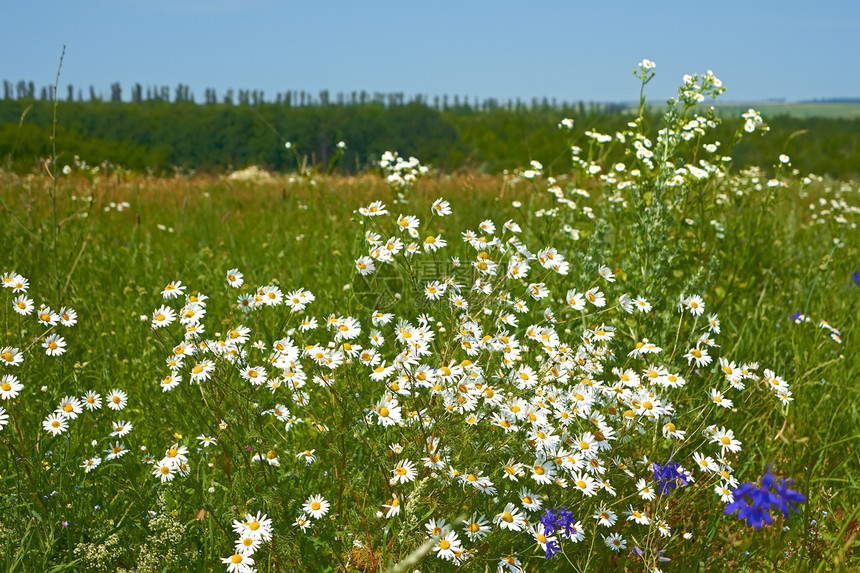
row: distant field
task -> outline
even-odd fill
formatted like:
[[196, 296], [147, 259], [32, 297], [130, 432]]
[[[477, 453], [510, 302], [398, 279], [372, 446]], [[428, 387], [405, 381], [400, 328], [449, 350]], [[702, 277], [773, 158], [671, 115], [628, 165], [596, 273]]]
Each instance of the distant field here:
[[751, 107], [764, 114], [771, 117], [784, 116], [800, 118], [839, 118], [852, 119], [860, 117], [860, 102], [850, 103], [803, 103], [791, 102], [785, 103], [773, 102], [753, 103], [747, 104], [723, 104], [717, 106], [719, 113], [726, 116], [735, 116], [746, 111]]
[[[754, 102], [736, 103], [729, 103], [715, 104], [718, 114], [723, 117], [736, 117], [752, 108], [767, 117], [774, 117], [785, 116], [802, 119], [816, 118], [839, 119], [854, 119], [860, 117], [860, 102], [845, 103], [807, 102]], [[665, 109], [665, 105], [656, 105], [651, 107], [654, 111]]]

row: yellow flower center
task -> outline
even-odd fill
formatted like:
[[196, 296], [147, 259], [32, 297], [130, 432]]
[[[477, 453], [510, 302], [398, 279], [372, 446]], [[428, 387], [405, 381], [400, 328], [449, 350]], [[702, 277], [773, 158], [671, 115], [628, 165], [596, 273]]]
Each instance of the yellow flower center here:
[[68, 403], [63, 406], [63, 410], [68, 413], [72, 412], [74, 408], [73, 407], [71, 404]]
[[508, 523], [512, 523], [514, 518], [513, 517], [511, 513], [506, 511], [507, 512], [504, 512], [501, 519]]
[[319, 502], [315, 501], [313, 503], [312, 501], [311, 508], [312, 510], [317, 511], [321, 508], [321, 504]]

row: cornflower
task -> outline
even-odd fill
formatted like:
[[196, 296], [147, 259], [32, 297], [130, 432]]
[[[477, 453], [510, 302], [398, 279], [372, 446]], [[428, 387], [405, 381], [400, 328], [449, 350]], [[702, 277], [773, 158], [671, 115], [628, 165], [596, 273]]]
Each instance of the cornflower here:
[[[550, 508], [546, 509], [545, 514], [539, 518], [540, 523], [544, 525], [544, 534], [548, 538], [557, 530], [563, 530], [563, 534], [570, 539], [578, 542], [581, 538], [581, 524], [575, 521], [571, 512], [567, 510], [564, 505], [560, 508]], [[547, 539], [545, 559], [551, 559], [557, 553], [561, 551], [557, 541]]]
[[753, 483], [747, 482], [734, 489], [732, 493], [734, 501], [726, 506], [724, 513], [729, 516], [738, 510], [737, 520], [745, 520], [748, 526], [753, 526], [756, 530], [761, 529], [764, 523], [771, 524], [772, 520], [770, 509], [774, 507], [783, 513], [786, 519], [791, 511], [799, 513], [796, 503], [805, 503], [806, 497], [798, 491], [790, 489], [794, 481], [782, 479], [777, 483], [770, 467], [767, 471], [762, 478], [760, 487], [756, 487]]
[[668, 494], [670, 490], [675, 490], [679, 483], [683, 488], [689, 484], [689, 479], [683, 468], [677, 463], [670, 459], [664, 466], [652, 461], [652, 467], [654, 474], [654, 481], [659, 484], [659, 490], [662, 495]]

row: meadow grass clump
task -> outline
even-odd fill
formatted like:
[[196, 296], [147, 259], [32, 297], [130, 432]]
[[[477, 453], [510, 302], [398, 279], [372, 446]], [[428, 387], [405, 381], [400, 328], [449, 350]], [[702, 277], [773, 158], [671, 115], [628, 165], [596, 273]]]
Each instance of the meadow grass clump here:
[[[731, 145], [766, 131], [760, 115], [751, 110], [732, 141], [719, 143], [710, 136], [720, 120], [700, 103], [724, 90], [711, 72], [686, 77], [661, 126], [646, 126], [643, 112], [615, 135], [582, 130], [568, 117], [558, 124], [569, 137], [574, 169], [558, 174], [536, 161], [502, 178], [440, 176], [392, 153], [383, 157], [385, 176], [338, 177], [301, 170], [299, 176], [221, 179], [182, 176], [159, 180], [121, 172], [106, 175], [75, 167], [56, 181], [57, 210], [68, 226], [53, 250], [38, 242], [42, 179], [3, 177], [4, 204], [20, 224], [0, 229], [11, 260], [3, 281], [5, 324], [0, 476], [6, 510], [0, 516], [8, 550], [2, 562], [8, 569], [303, 571], [836, 570], [854, 567], [858, 487], [856, 383], [860, 362], [851, 345], [857, 310], [857, 185], [793, 172], [787, 155], [767, 169], [731, 172]], [[656, 68], [646, 59], [636, 71], [643, 94]]]

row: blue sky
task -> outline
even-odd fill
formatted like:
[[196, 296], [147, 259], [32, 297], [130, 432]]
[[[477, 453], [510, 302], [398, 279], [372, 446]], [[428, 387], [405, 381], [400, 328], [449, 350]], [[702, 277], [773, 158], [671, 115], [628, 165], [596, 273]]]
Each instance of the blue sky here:
[[127, 99], [132, 84], [176, 86], [180, 82], [190, 85], [199, 102], [206, 87], [215, 87], [220, 97], [227, 88], [262, 89], [268, 98], [288, 89], [337, 92], [358, 90], [526, 99], [544, 96], [572, 101], [629, 101], [638, 98], [638, 87], [630, 71], [642, 57], [656, 61], [658, 75], [647, 92], [654, 101], [671, 96], [683, 74], [713, 70], [728, 88], [724, 101], [755, 101], [773, 98], [793, 100], [838, 97], [860, 97], [860, 4], [857, 0], [674, 2], [616, 0], [612, 1], [397, 1], [147, 0], [95, 0], [91, 1], [1, 0], [0, 79], [33, 81], [39, 86], [52, 83], [63, 44], [67, 47], [60, 92], [70, 83], [87, 92], [89, 85], [108, 96], [110, 83], [120, 81]]

